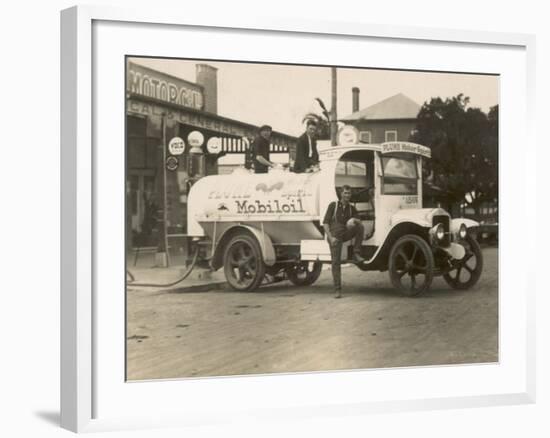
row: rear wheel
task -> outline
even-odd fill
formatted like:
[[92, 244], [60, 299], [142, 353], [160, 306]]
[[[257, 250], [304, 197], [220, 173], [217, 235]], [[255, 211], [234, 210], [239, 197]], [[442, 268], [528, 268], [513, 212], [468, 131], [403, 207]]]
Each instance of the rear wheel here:
[[291, 266], [286, 268], [285, 271], [289, 280], [296, 286], [307, 286], [313, 284], [319, 277], [322, 271], [322, 262], [310, 262], [304, 261]]
[[265, 265], [263, 261], [260, 247], [258, 242], [253, 236], [243, 233], [235, 236], [230, 240], [225, 250], [224, 257], [224, 271], [226, 279], [229, 284], [234, 290], [241, 291], [248, 291], [253, 290], [259, 287], [265, 275]]
[[390, 251], [388, 268], [391, 281], [395, 288], [399, 290], [406, 296], [416, 296], [428, 289], [432, 282], [433, 278], [434, 264], [433, 255], [430, 247], [425, 240], [418, 236], [412, 235], [406, 235], [398, 239]]
[[481, 249], [478, 243], [474, 237], [469, 234], [464, 241], [464, 245], [466, 252], [462, 260], [453, 262], [453, 269], [443, 274], [444, 279], [453, 289], [464, 290], [469, 288], [476, 284], [480, 277], [483, 269], [483, 259]]

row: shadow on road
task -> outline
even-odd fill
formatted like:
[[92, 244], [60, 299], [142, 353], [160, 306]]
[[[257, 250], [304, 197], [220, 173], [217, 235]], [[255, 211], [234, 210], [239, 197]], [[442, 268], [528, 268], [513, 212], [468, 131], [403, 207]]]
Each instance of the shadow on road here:
[[[371, 287], [367, 286], [359, 287], [354, 285], [348, 288], [343, 287], [343, 294], [348, 297], [355, 296], [410, 299], [442, 299], [451, 297], [458, 297], [464, 295], [471, 294], [474, 289], [470, 290], [455, 290], [445, 286], [437, 287], [433, 287], [421, 294], [415, 297], [408, 297], [402, 294], [391, 286], [384, 287], [376, 286]], [[264, 286], [257, 290], [244, 293], [242, 292], [236, 292], [228, 288], [226, 290], [216, 292], [221, 294], [239, 293], [254, 296], [292, 297], [300, 295], [305, 296], [317, 295], [322, 296], [332, 296], [333, 292], [332, 285], [326, 285], [310, 286], [305, 289], [297, 287], [289, 283], [283, 282]]]

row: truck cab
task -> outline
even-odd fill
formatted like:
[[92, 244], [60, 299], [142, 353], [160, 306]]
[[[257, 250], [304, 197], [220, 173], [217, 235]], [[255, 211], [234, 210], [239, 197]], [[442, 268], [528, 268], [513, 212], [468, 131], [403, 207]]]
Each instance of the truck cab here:
[[[390, 223], [392, 215], [402, 209], [416, 209], [422, 207], [421, 156], [402, 152], [382, 154], [380, 148], [372, 147], [345, 152], [337, 160], [335, 165], [328, 160], [323, 163], [328, 167], [334, 166], [334, 191], [338, 198], [343, 185], [349, 185], [352, 189], [352, 202], [357, 209], [366, 230], [366, 239], [373, 244], [377, 244], [381, 242]], [[335, 198], [328, 196], [326, 201], [331, 202]]]
[[[402, 210], [408, 210], [409, 214], [422, 208], [422, 158], [431, 156], [429, 148], [406, 142], [394, 142], [390, 143], [332, 147], [323, 150], [320, 154], [320, 171], [325, 175], [321, 178], [320, 201], [320, 221], [330, 203], [338, 199], [343, 185], [352, 187], [352, 203], [358, 211], [360, 219], [365, 229], [364, 246], [364, 256], [370, 259], [385, 241], [396, 220], [394, 216]], [[302, 241], [309, 258], [316, 253], [320, 260], [330, 259], [330, 251], [326, 242]]]

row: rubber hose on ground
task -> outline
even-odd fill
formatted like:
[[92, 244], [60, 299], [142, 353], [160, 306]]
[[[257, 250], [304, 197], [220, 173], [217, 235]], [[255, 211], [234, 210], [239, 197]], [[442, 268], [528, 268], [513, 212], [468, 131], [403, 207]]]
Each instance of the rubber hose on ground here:
[[141, 283], [137, 283], [133, 282], [135, 278], [131, 272], [127, 269], [127, 274], [130, 276], [131, 280], [128, 284], [128, 286], [149, 287], [170, 287], [175, 285], [183, 281], [187, 278], [194, 268], [197, 261], [198, 260], [199, 248], [197, 247], [192, 260], [191, 264], [188, 269], [182, 277], [173, 282], [165, 284]]

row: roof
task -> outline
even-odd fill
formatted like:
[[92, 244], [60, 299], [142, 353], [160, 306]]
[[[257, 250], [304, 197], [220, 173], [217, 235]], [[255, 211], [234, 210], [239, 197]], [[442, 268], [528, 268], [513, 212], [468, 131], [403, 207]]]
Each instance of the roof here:
[[407, 119], [416, 119], [417, 116], [421, 108], [421, 106], [405, 95], [400, 93], [379, 102], [340, 119], [342, 121], [373, 120], [384, 120]]

